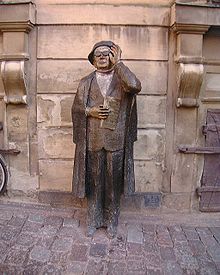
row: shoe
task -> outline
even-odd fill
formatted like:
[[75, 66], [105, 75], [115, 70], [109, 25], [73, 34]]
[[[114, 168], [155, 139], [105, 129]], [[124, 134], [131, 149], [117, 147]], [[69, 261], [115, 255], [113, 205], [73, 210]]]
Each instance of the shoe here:
[[112, 239], [116, 236], [117, 232], [117, 226], [110, 224], [112, 225], [109, 225], [107, 229], [107, 233], [110, 239], [111, 238]]
[[87, 237], [93, 237], [96, 230], [97, 229], [93, 226], [88, 226], [87, 229]]

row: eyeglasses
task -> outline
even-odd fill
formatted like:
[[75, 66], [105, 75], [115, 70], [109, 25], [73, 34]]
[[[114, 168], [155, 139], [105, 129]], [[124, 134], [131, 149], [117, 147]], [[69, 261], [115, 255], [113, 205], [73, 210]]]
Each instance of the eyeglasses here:
[[110, 49], [109, 51], [107, 50], [105, 51], [98, 51], [94, 53], [94, 55], [95, 57], [108, 56], [110, 52]]

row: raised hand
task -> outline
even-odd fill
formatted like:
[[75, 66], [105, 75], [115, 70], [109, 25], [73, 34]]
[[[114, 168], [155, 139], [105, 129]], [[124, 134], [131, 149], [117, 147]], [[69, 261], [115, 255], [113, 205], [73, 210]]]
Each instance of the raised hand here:
[[110, 55], [109, 53], [111, 63], [114, 65], [120, 60], [122, 51], [121, 50], [119, 46], [117, 45], [113, 45], [110, 50]]

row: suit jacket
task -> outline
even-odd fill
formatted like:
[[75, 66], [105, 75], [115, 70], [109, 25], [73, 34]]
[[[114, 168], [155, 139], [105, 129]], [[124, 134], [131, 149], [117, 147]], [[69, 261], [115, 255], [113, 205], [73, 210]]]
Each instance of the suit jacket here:
[[[120, 114], [125, 116], [125, 122], [119, 118], [117, 131], [115, 132], [116, 137], [122, 122], [124, 123], [123, 136], [123, 145], [125, 150], [124, 163], [124, 193], [128, 195], [133, 193], [135, 186], [133, 152], [133, 144], [137, 137], [137, 118], [136, 95], [141, 89], [141, 83], [131, 71], [121, 62], [114, 67], [114, 74], [110, 89], [112, 89], [112, 93], [120, 94], [121, 98]], [[89, 125], [89, 119], [85, 113], [85, 109], [89, 102], [92, 85], [95, 80], [95, 71], [81, 80], [73, 103], [72, 110], [73, 132], [73, 141], [76, 145], [73, 175], [73, 191], [74, 195], [80, 198], [84, 198], [86, 194], [86, 179], [87, 175], [86, 166], [86, 158], [88, 147], [88, 136], [90, 135], [91, 125]], [[112, 139], [110, 139], [108, 144], [110, 147], [115, 144], [117, 151], [117, 142], [111, 143]], [[114, 134], [111, 134], [114, 138]]]

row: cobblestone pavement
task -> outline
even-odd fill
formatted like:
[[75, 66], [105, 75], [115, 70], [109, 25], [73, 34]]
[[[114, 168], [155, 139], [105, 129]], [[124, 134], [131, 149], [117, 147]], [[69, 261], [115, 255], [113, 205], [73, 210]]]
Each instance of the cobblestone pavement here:
[[52, 208], [48, 206], [0, 202], [0, 274], [26, 274], [113, 274], [170, 274], [174, 275], [183, 274], [220, 274], [220, 215], [216, 213], [198, 214], [189, 215], [185, 214], [172, 214], [148, 215], [133, 213], [122, 213], [121, 215], [117, 238], [110, 240], [106, 235], [104, 230], [98, 230], [93, 238], [85, 237], [86, 224], [85, 219], [85, 211], [78, 209]]

